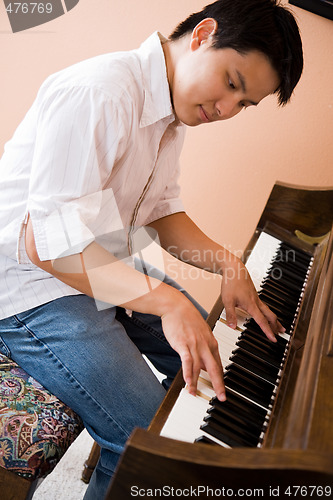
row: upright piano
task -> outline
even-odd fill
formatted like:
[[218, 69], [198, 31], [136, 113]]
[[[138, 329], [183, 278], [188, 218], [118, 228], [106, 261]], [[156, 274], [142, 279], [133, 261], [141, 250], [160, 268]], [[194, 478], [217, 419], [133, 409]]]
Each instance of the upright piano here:
[[136, 429], [129, 439], [106, 498], [112, 500], [140, 497], [195, 496], [206, 498], [233, 496], [250, 496], [287, 498], [325, 498], [333, 496], [333, 233], [333, 189], [311, 189], [275, 183], [254, 233], [243, 255], [260, 297], [275, 312], [286, 329], [275, 344], [270, 343], [254, 322], [240, 313], [237, 329], [233, 330], [226, 326], [222, 301], [218, 299], [207, 320], [218, 341], [225, 372], [227, 400], [224, 404], [217, 401], [207, 373], [201, 370], [196, 397], [189, 395], [179, 372], [148, 430]]

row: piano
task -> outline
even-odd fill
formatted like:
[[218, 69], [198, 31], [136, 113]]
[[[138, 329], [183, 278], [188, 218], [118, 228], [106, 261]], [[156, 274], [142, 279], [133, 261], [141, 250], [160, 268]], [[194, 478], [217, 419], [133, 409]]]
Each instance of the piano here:
[[224, 370], [228, 401], [220, 403], [215, 396], [208, 374], [201, 370], [196, 397], [189, 395], [179, 372], [148, 430], [136, 429], [128, 441], [107, 494], [106, 500], [130, 499], [134, 497], [197, 496], [204, 498], [232, 496], [249, 496], [289, 498], [324, 498], [333, 496], [333, 207], [333, 189], [312, 189], [275, 183], [253, 235], [242, 256], [261, 298], [275, 312], [286, 329], [275, 345], [268, 341], [253, 320], [240, 312], [236, 331], [231, 329], [225, 323], [222, 301], [218, 299], [207, 320], [218, 342]]

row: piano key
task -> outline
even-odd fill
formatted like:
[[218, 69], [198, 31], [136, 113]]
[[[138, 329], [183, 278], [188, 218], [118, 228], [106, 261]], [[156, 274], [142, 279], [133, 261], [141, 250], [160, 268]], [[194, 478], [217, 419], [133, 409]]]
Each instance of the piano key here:
[[277, 358], [271, 355], [261, 348], [252, 344], [246, 340], [242, 339], [235, 344], [243, 350], [250, 353], [259, 358], [266, 363], [275, 368], [279, 369], [282, 361], [281, 357]]
[[[205, 434], [199, 429], [203, 421], [203, 417], [206, 413], [208, 404], [207, 400], [202, 397], [198, 396], [195, 397], [189, 394], [187, 388], [183, 388], [180, 392], [175, 404], [172, 409], [166, 422], [161, 431], [161, 436], [168, 437], [182, 441], [189, 442], [193, 442], [195, 438]], [[217, 439], [218, 444], [225, 447], [229, 447], [230, 446], [226, 443]]]
[[282, 262], [277, 262], [279, 263], [273, 263], [273, 264], [269, 270], [268, 268], [268, 274], [272, 273], [271, 272], [275, 275], [280, 275], [286, 279], [292, 280], [294, 284], [295, 283], [299, 284], [299, 286], [302, 286], [304, 282], [305, 276], [303, 273], [299, 273], [295, 271], [295, 269], [290, 268], [286, 263]]
[[273, 283], [278, 286], [282, 286], [289, 290], [291, 290], [295, 292], [296, 293], [301, 293], [303, 286], [300, 285], [295, 283], [290, 279], [288, 279], [281, 273], [277, 274], [277, 269], [275, 269], [269, 273], [262, 283], [262, 285], [263, 289], [265, 284], [268, 280], [271, 284]]
[[216, 429], [218, 429], [222, 432], [226, 432], [230, 434], [234, 437], [238, 437], [242, 442], [245, 441], [249, 443], [249, 445], [256, 446], [258, 442], [260, 434], [259, 435], [251, 432], [248, 427], [246, 427], [235, 419], [226, 416], [221, 413], [216, 412], [212, 412], [207, 415], [203, 419], [205, 423], [209, 423], [214, 422], [216, 426]]
[[225, 376], [225, 386], [236, 391], [244, 396], [268, 409], [270, 405], [272, 397], [275, 387], [271, 383], [268, 387], [260, 382], [266, 382], [257, 378], [257, 384], [252, 383], [249, 379], [250, 377], [243, 376], [229, 370], [228, 370]]
[[[244, 367], [248, 371], [257, 375], [265, 380], [269, 381], [273, 383], [277, 380], [277, 370], [273, 369], [262, 363], [260, 363], [260, 360], [255, 358], [247, 353], [238, 349], [230, 358], [231, 362]], [[229, 365], [227, 365], [226, 368], [227, 370]]]
[[286, 344], [282, 345], [278, 342], [274, 343], [268, 340], [263, 337], [256, 336], [256, 335], [245, 330], [242, 334], [240, 338], [247, 340], [253, 344], [265, 349], [269, 352], [277, 353], [278, 355], [279, 353], [282, 358], [285, 354], [286, 350]]
[[281, 245], [281, 248], [287, 251], [291, 251], [295, 253], [298, 257], [298, 258], [308, 262], [308, 263], [313, 259], [312, 255], [304, 250], [297, 247], [285, 241], [282, 241], [280, 247]]
[[[265, 339], [267, 338], [264, 333], [256, 322], [251, 318], [246, 325], [246, 330], [252, 334], [257, 335]], [[283, 332], [285, 333], [279, 333], [276, 337], [277, 343], [284, 345], [289, 341], [290, 337], [289, 333]]]
[[223, 408], [230, 405], [236, 407], [238, 412], [244, 413], [248, 415], [249, 419], [253, 419], [253, 422], [264, 421], [267, 415], [267, 409], [256, 403], [250, 400], [244, 396], [228, 388], [226, 389], [227, 401], [222, 402], [215, 396], [210, 399], [209, 405], [216, 407], [216, 408], [221, 407]]
[[294, 314], [295, 312], [295, 306], [297, 306], [298, 302], [299, 301], [293, 300], [295, 301], [288, 300], [277, 293], [272, 291], [265, 288], [259, 292], [259, 298], [265, 302], [269, 301], [276, 304], [280, 306]]
[[[234, 422], [238, 425], [241, 432], [245, 431], [251, 436], [255, 438], [257, 443], [263, 429], [263, 424], [258, 422], [254, 423], [249, 421], [246, 417], [239, 414], [227, 407], [223, 407], [215, 408], [212, 407], [207, 409], [207, 414], [213, 416], [217, 421], [224, 422], [224, 420]], [[203, 418], [206, 422], [207, 416]]]
[[[191, 396], [185, 387], [181, 392], [162, 431], [163, 435], [186, 441], [198, 441], [213, 443], [226, 447], [235, 446], [260, 446], [265, 432], [280, 379], [281, 369], [288, 353], [289, 341], [294, 325], [310, 267], [313, 261], [311, 255], [262, 232], [246, 264], [250, 273], [254, 273], [254, 283], [262, 300], [274, 306], [281, 318], [285, 318], [288, 323], [288, 331], [277, 336], [277, 343], [271, 343], [252, 318], [240, 311], [236, 331], [225, 325], [225, 312], [222, 313], [213, 330], [218, 343], [220, 355], [225, 368], [225, 377], [227, 401], [221, 403], [216, 397], [208, 373], [202, 370], [198, 381], [198, 393], [196, 397]], [[176, 429], [171, 430], [170, 425]]]
[[210, 435], [215, 437], [220, 441], [225, 443], [232, 447], [250, 447], [254, 445], [245, 439], [241, 439], [240, 437], [229, 429], [221, 429], [219, 425], [212, 419], [208, 422], [206, 422], [200, 426], [200, 429], [203, 430]]
[[[227, 412], [233, 416], [237, 415], [247, 421], [251, 425], [255, 427], [261, 427], [261, 428], [265, 425], [266, 413], [262, 414], [258, 411], [259, 407], [254, 408], [254, 405], [252, 404], [253, 407], [249, 409], [249, 405], [247, 406], [241, 406], [241, 407], [234, 403], [231, 396], [232, 392], [227, 388], [228, 397], [227, 395], [227, 401], [223, 402], [223, 406], [216, 403], [218, 402], [213, 403], [214, 399], [213, 397], [209, 404], [212, 405], [207, 408], [207, 414], [213, 409], [217, 412], [225, 414]], [[236, 393], [233, 394], [237, 395]]]
[[211, 439], [205, 436], [200, 436], [194, 440], [194, 442], [206, 444], [213, 445], [217, 445], [216, 441], [214, 441]]
[[266, 393], [272, 393], [277, 385], [265, 380], [260, 378], [254, 374], [251, 374], [244, 369], [244, 368], [234, 364], [230, 366], [226, 372], [226, 376], [235, 376], [239, 377], [253, 385], [258, 388], [261, 392]]

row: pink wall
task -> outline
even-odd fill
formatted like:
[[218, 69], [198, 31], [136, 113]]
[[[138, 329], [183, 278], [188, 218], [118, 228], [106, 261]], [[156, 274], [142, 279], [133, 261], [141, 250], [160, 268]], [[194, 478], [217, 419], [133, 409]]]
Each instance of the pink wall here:
[[[292, 6], [298, 19], [304, 43], [305, 71], [291, 104], [283, 109], [277, 109], [275, 97], [269, 98], [256, 109], [249, 109], [228, 122], [205, 125], [189, 129], [182, 156], [182, 174], [181, 181], [185, 205], [189, 214], [209, 235], [235, 251], [242, 251], [253, 232], [267, 197], [276, 180], [307, 186], [333, 186], [333, 60], [331, 50], [333, 46], [333, 22]], [[2, 1], [0, 5], [0, 40], [1, 92], [0, 151], [29, 107], [41, 83], [49, 74], [78, 61], [104, 52], [134, 48], [155, 29], [167, 36], [176, 23], [191, 12], [198, 10], [207, 3], [201, 0], [144, 0], [136, 4], [131, 0], [80, 0], [77, 6], [67, 14], [49, 23], [33, 29], [12, 34]], [[210, 308], [218, 293], [219, 279], [177, 266], [177, 276], [206, 307]], [[176, 274], [172, 266], [169, 273]]]

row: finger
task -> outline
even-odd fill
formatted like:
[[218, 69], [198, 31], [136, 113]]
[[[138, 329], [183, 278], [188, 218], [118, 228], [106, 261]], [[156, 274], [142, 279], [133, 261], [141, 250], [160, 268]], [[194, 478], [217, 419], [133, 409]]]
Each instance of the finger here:
[[182, 365], [182, 368], [183, 378], [188, 387], [190, 394], [196, 395], [196, 384], [194, 387], [193, 380], [193, 365], [191, 353], [187, 347], [182, 348], [184, 349], [178, 348], [178, 353], [180, 357]]
[[226, 393], [223, 376], [223, 369], [221, 361], [218, 355], [218, 359], [217, 361], [211, 352], [208, 357], [205, 361], [205, 368], [208, 373], [210, 377], [211, 382], [217, 397], [221, 401], [226, 401]]
[[268, 320], [260, 310], [258, 307], [254, 312], [250, 313], [253, 318], [267, 337], [267, 338], [273, 342], [277, 342], [276, 337], [270, 325]]
[[229, 327], [235, 329], [237, 325], [237, 318], [235, 308], [235, 306], [227, 306], [225, 305], [226, 320]]
[[263, 302], [259, 299], [259, 308], [264, 315], [267, 319], [272, 329], [276, 334], [279, 333], [283, 333], [286, 331], [282, 324], [279, 321], [275, 313], [273, 313], [269, 307]]

